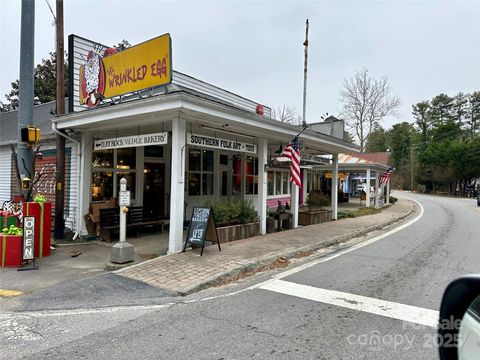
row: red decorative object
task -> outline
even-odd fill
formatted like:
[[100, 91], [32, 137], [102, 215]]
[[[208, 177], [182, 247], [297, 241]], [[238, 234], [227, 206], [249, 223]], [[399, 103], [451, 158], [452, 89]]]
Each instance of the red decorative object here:
[[24, 203], [24, 216], [35, 216], [35, 233], [34, 250], [34, 254], [36, 258], [41, 257], [50, 256], [51, 230], [51, 214], [52, 204], [48, 202], [44, 203], [42, 208], [41, 203], [32, 202]]
[[22, 236], [18, 235], [10, 235], [0, 234], [0, 267], [17, 267], [21, 266], [22, 262]]
[[256, 111], [257, 114], [263, 116], [264, 114], [264, 106], [260, 104], [257, 104]]

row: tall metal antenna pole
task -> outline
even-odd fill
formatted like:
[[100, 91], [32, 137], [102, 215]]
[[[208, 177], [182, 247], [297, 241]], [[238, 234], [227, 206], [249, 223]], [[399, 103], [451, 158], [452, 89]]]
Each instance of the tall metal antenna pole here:
[[306, 120], [306, 103], [307, 81], [307, 70], [308, 48], [308, 36], [309, 22], [307, 18], [306, 21], [306, 27], [305, 40], [303, 44], [305, 47], [304, 68], [304, 76], [303, 97], [303, 115], [302, 122], [304, 127], [308, 126], [307, 125]]

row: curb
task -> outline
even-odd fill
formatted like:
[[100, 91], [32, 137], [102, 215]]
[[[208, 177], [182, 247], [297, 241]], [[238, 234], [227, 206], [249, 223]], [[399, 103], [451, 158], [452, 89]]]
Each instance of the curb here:
[[227, 270], [211, 276], [203, 281], [181, 290], [175, 291], [179, 295], [184, 296], [201, 290], [216, 284], [227, 279], [249, 271], [255, 270], [265, 266], [281, 258], [290, 259], [301, 253], [317, 250], [342, 243], [354, 238], [366, 235], [372, 231], [379, 230], [396, 223], [400, 222], [417, 211], [417, 207], [414, 201], [408, 200], [410, 203], [410, 209], [406, 212], [395, 219], [391, 219], [378, 224], [366, 226], [353, 232], [337, 236], [308, 245], [289, 250], [278, 252], [272, 255], [265, 256], [245, 264], [241, 264], [238, 268]]

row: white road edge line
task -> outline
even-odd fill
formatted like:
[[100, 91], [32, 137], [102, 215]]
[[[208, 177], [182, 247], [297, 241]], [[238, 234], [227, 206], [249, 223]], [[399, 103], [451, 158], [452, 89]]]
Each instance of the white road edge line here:
[[420, 208], [420, 214], [416, 217], [403, 224], [402, 225], [387, 232], [355, 245], [352, 246], [344, 250], [338, 252], [330, 256], [320, 258], [286, 271], [274, 276], [270, 279], [266, 281], [252, 286], [247, 289], [252, 289], [257, 288], [262, 286], [266, 283], [281, 279], [304, 270], [311, 267], [316, 265], [322, 263], [329, 261], [353, 251], [369, 245], [378, 241], [399, 231], [400, 231], [413, 224], [422, 218], [424, 213], [424, 208], [419, 202], [415, 200], [409, 199], [417, 203]]
[[259, 288], [262, 289], [323, 303], [386, 317], [432, 327], [436, 327], [439, 319], [439, 312], [432, 310], [363, 296], [348, 293], [325, 289], [316, 288], [311, 286], [298, 284], [277, 279], [277, 280], [264, 284]]
[[24, 317], [29, 317], [38, 318], [43, 317], [66, 316], [86, 315], [95, 314], [101, 314], [112, 313], [120, 311], [132, 311], [153, 310], [167, 308], [175, 304], [176, 303], [166, 303], [168, 304], [152, 305], [139, 305], [117, 306], [94, 308], [85, 308], [61, 310], [56, 310], [22, 311], [16, 312], [0, 313], [0, 320], [4, 319]]

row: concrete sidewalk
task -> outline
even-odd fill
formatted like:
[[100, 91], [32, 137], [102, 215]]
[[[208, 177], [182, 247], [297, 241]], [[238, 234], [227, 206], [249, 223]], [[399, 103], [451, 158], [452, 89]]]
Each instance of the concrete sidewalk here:
[[282, 257], [288, 259], [296, 255], [343, 242], [356, 237], [364, 235], [374, 230], [380, 229], [406, 218], [416, 210], [416, 206], [412, 201], [400, 199], [397, 203], [385, 209], [379, 214], [339, 220], [251, 238], [222, 244], [222, 249], [220, 253], [216, 245], [206, 247], [201, 258], [199, 249], [156, 258], [128, 267], [115, 271], [117, 275], [137, 280], [156, 287], [175, 293], [183, 295], [196, 291], [246, 271], [250, 271], [268, 264]]

